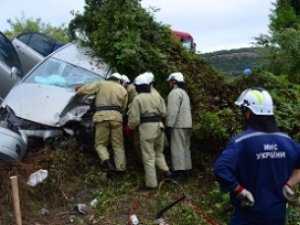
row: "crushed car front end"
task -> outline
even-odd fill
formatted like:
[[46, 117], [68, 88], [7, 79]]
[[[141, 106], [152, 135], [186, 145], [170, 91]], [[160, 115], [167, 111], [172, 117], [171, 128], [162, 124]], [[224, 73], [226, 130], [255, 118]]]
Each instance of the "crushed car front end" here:
[[[96, 81], [103, 80], [110, 71], [108, 66], [98, 63], [93, 63], [92, 57], [88, 56], [86, 52], [74, 45], [67, 46], [65, 52], [61, 51], [50, 56], [38, 66], [18, 84], [12, 89], [1, 105], [0, 114], [0, 132], [0, 146], [7, 146], [0, 149], [0, 159], [8, 160], [2, 154], [5, 148], [10, 148], [12, 152], [21, 152], [19, 156], [11, 155], [15, 159], [20, 159], [24, 156], [29, 140], [34, 139], [46, 140], [66, 135], [74, 136], [80, 139], [81, 142], [92, 143], [93, 129], [92, 119], [93, 111], [93, 96], [78, 96], [75, 91], [75, 87]], [[78, 64], [73, 64], [77, 60]]]

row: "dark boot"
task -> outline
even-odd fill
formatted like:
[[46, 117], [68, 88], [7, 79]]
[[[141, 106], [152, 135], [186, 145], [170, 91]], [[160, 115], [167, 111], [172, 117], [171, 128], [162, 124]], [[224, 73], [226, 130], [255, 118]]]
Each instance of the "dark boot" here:
[[165, 171], [163, 175], [164, 178], [168, 179], [172, 179], [174, 176], [172, 172], [170, 171]]
[[110, 161], [111, 160], [105, 160], [104, 162], [103, 160], [102, 167], [103, 165], [103, 170], [106, 171], [115, 171], [115, 169], [113, 165]]
[[122, 178], [126, 175], [126, 171], [125, 171], [116, 170], [112, 172], [112, 175], [117, 178]]
[[115, 181], [120, 179], [121, 178], [122, 180], [125, 176], [126, 175], [126, 171], [122, 171], [112, 170], [111, 171], [107, 171], [107, 176], [109, 180]]
[[187, 170], [184, 172], [186, 177], [189, 178], [193, 175], [192, 172], [192, 170]]
[[187, 180], [187, 176], [186, 171], [182, 170], [176, 170], [178, 171], [173, 171], [173, 179], [179, 182], [183, 182]]
[[155, 191], [157, 188], [154, 188], [143, 186], [139, 188], [138, 191], [143, 193], [147, 193]]

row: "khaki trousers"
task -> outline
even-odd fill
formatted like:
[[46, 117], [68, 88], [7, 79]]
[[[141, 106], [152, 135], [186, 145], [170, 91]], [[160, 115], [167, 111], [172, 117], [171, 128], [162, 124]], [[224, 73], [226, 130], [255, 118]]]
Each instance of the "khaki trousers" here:
[[145, 183], [146, 187], [154, 188], [158, 186], [157, 175], [156, 170], [156, 166], [163, 171], [169, 171], [169, 168], [166, 162], [165, 157], [163, 153], [164, 147], [164, 134], [159, 123], [145, 123], [141, 125], [139, 130], [140, 134], [140, 146], [144, 165], [145, 177]]
[[191, 129], [187, 129], [173, 128], [171, 132], [171, 155], [172, 167], [174, 171], [179, 170], [190, 170], [192, 169], [191, 150], [190, 152], [191, 140]]
[[107, 148], [109, 144], [111, 144], [113, 149], [115, 166], [118, 171], [122, 171], [126, 170], [126, 159], [124, 147], [123, 131], [122, 127], [122, 123], [117, 121], [105, 121], [101, 122], [97, 122], [95, 125], [96, 129], [95, 140], [95, 147], [98, 154], [102, 162], [110, 159], [110, 156]]

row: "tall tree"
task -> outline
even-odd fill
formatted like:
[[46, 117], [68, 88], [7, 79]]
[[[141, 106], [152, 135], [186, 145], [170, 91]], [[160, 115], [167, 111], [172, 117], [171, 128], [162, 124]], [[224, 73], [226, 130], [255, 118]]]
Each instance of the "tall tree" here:
[[294, 9], [297, 16], [299, 16], [300, 14], [300, 1], [298, 0], [291, 0], [291, 4], [293, 8]]
[[74, 20], [70, 23], [70, 28], [73, 34], [79, 31], [86, 38], [84, 42], [92, 48], [96, 54], [102, 57], [120, 72], [134, 76], [142, 72], [149, 70], [161, 74], [167, 74], [171, 65], [169, 61], [174, 49], [180, 50], [180, 46], [176, 44], [171, 35], [171, 30], [167, 27], [155, 21], [152, 14], [145, 10], [141, 5], [140, 0], [86, 0], [86, 4], [84, 14], [76, 16]]
[[270, 29], [270, 36], [263, 35], [257, 39], [258, 45], [265, 47], [265, 55], [268, 59], [268, 63], [267, 68], [272, 72], [276, 74], [288, 74], [290, 78], [294, 81], [300, 82], [300, 18], [299, 7], [300, 5], [299, 0], [277, 0], [275, 7], [270, 17], [271, 18]]
[[273, 10], [271, 17], [271, 23], [270, 28], [272, 32], [279, 32], [285, 29], [292, 28], [298, 28], [300, 20], [299, 19], [299, 0], [278, 0], [275, 5], [275, 10]]

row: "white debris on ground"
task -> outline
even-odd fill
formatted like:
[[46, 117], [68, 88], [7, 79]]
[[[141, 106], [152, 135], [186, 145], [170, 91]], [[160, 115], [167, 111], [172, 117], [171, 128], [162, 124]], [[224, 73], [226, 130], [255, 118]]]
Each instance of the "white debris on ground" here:
[[27, 186], [28, 185], [32, 187], [34, 187], [43, 182], [48, 176], [48, 171], [46, 170], [41, 169], [31, 174], [27, 182]]

